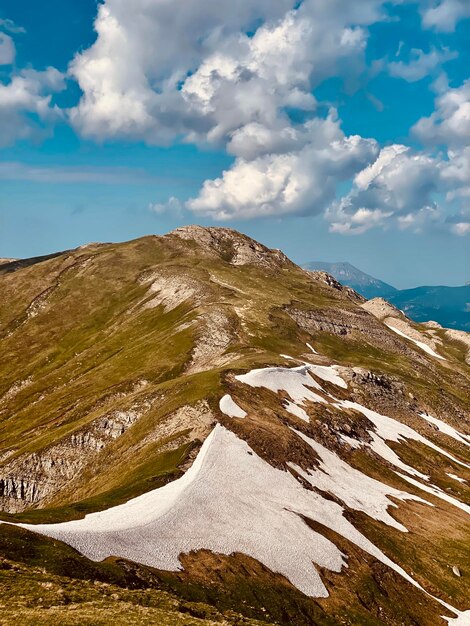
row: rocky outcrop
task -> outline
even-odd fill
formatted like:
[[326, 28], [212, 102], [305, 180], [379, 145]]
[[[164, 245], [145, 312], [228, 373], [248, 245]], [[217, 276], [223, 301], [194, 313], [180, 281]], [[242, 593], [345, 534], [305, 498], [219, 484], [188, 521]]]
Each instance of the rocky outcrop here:
[[424, 343], [435, 351], [443, 342], [434, 334], [435, 328], [423, 329], [423, 333], [416, 330], [408, 318], [402, 312], [382, 298], [376, 298], [361, 304], [362, 308], [368, 311], [378, 319], [382, 321], [387, 325], [399, 330], [412, 340]]
[[203, 227], [194, 225], [174, 229], [169, 235], [175, 235], [185, 240], [192, 240], [204, 248], [206, 253], [211, 250], [224, 260], [232, 265], [240, 265], [255, 264], [270, 268], [295, 265], [280, 250], [268, 248], [256, 241], [229, 228]]
[[86, 429], [76, 431], [56, 444], [35, 453], [20, 456], [5, 464], [0, 470], [0, 509], [10, 513], [15, 513], [48, 500], [70, 481], [78, 475], [85, 466], [96, 460], [102, 450], [111, 442], [125, 433], [141, 416], [151, 406], [149, 402], [139, 407], [133, 407], [126, 411], [122, 410], [113, 411], [91, 423]]
[[396, 340], [386, 328], [365, 311], [360, 308], [349, 310], [338, 307], [325, 307], [306, 310], [302, 310], [292, 306], [286, 306], [285, 310], [301, 328], [313, 335], [319, 332], [323, 332], [346, 338], [363, 340], [366, 335], [368, 342], [379, 347], [385, 347], [395, 352], [407, 352], [407, 346], [401, 341]]
[[346, 286], [342, 284], [330, 274], [324, 271], [319, 270], [317, 271], [304, 270], [315, 280], [321, 282], [334, 289], [340, 292], [355, 302], [363, 302], [366, 300], [360, 294], [350, 287]]
[[190, 374], [210, 369], [216, 366], [220, 366], [229, 361], [233, 358], [233, 353], [224, 359], [224, 355], [233, 339], [233, 324], [223, 309], [214, 309], [206, 312], [203, 316], [203, 325], [195, 346], [192, 353], [191, 361], [185, 373]]

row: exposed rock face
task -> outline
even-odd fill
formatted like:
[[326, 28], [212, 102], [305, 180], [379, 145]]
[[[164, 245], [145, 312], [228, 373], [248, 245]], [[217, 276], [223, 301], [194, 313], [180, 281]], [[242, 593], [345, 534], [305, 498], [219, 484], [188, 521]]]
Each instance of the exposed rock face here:
[[445, 334], [449, 339], [457, 341], [462, 344], [466, 346], [467, 350], [466, 359], [465, 357], [466, 362], [470, 365], [470, 334], [464, 331], [452, 329], [447, 329]]
[[279, 250], [270, 249], [256, 241], [229, 228], [203, 227], [194, 225], [178, 228], [172, 231], [169, 235], [176, 235], [182, 239], [194, 241], [206, 249], [211, 249], [232, 265], [239, 265], [256, 264], [271, 268], [284, 265], [293, 266], [292, 262]]
[[353, 289], [342, 284], [336, 279], [331, 275], [324, 271], [315, 271], [305, 270], [310, 274], [313, 279], [320, 281], [329, 286], [343, 293], [347, 296], [352, 300], [358, 302], [364, 302], [365, 299], [358, 293]]
[[198, 302], [198, 297], [201, 293], [201, 285], [196, 281], [188, 278], [184, 279], [177, 275], [168, 273], [161, 273], [145, 278], [151, 281], [149, 292], [157, 294], [144, 304], [145, 308], [154, 308], [162, 304], [165, 311], [170, 311], [189, 299]]
[[349, 310], [338, 307], [334, 308], [326, 307], [313, 309], [306, 311], [290, 306], [284, 308], [301, 328], [314, 335], [319, 332], [330, 333], [341, 337], [354, 339], [361, 338], [366, 334], [370, 343], [379, 347], [385, 347], [395, 352], [407, 352], [407, 347], [402, 341], [397, 341], [385, 327], [360, 308]]
[[400, 331], [413, 340], [422, 342], [429, 346], [431, 349], [436, 350], [441, 343], [440, 339], [434, 336], [434, 327], [428, 330], [418, 331], [414, 328], [407, 317], [395, 307], [380, 297], [362, 303], [362, 308], [368, 311], [378, 319], [382, 321], [386, 324], [389, 324]]
[[123, 434], [133, 425], [150, 405], [143, 408], [135, 408], [125, 411], [114, 411], [95, 421], [87, 429], [77, 431], [58, 443], [33, 454], [19, 457], [5, 464], [0, 470], [0, 509], [10, 513], [20, 512], [33, 505], [46, 501], [71, 480], [87, 465], [94, 460], [109, 443]]
[[404, 317], [403, 313], [387, 301], [385, 299], [378, 297], [380, 298], [374, 298], [363, 303], [361, 307], [373, 314], [377, 319], [384, 320], [388, 317], [391, 317], [403, 319]]

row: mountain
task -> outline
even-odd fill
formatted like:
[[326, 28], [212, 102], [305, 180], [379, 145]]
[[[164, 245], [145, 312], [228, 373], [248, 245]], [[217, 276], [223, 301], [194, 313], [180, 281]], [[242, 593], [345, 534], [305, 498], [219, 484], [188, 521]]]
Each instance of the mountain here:
[[422, 286], [411, 289], [399, 290], [365, 273], [348, 263], [311, 262], [302, 267], [311, 271], [324, 271], [330, 274], [340, 282], [352, 288], [367, 299], [383, 297], [407, 314], [413, 320], [419, 322], [435, 321], [444, 327], [470, 331], [470, 285], [456, 287], [440, 286]]
[[386, 298], [398, 291], [392, 286], [363, 272], [348, 262], [342, 262], [332, 263], [315, 261], [305, 264], [303, 268], [313, 271], [324, 271], [336, 278], [339, 282], [352, 288], [363, 296], [368, 299], [378, 297], [382, 297]]
[[382, 298], [367, 301], [325, 272], [307, 273], [282, 254], [230, 229], [187, 226], [163, 236], [150, 236], [119, 244], [94, 244], [48, 256], [0, 265], [0, 550], [1, 622], [5, 624], [76, 624], [249, 625], [418, 624], [425, 626], [468, 623], [468, 562], [470, 453], [470, 379], [468, 334], [415, 323]]
[[422, 322], [433, 320], [445, 327], [470, 331], [470, 284], [458, 287], [436, 286], [425, 286], [398, 291], [388, 296], [389, 301], [402, 310], [415, 321]]

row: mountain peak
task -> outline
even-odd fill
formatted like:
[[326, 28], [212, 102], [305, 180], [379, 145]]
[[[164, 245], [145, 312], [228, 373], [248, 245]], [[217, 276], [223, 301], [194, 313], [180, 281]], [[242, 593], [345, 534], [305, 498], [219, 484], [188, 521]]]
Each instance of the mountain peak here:
[[271, 249], [234, 229], [223, 227], [206, 227], [198, 225], [189, 225], [174, 229], [168, 235], [175, 235], [185, 240], [192, 240], [206, 250], [214, 252], [224, 260], [233, 265], [239, 265], [256, 264], [272, 268], [287, 265], [291, 267], [292, 263], [284, 253], [276, 249]]
[[386, 297], [397, 291], [394, 287], [362, 271], [348, 262], [334, 262], [334, 263], [314, 261], [306, 264], [302, 267], [311, 271], [325, 271], [342, 283], [349, 286], [366, 298], [376, 297], [377, 295]]

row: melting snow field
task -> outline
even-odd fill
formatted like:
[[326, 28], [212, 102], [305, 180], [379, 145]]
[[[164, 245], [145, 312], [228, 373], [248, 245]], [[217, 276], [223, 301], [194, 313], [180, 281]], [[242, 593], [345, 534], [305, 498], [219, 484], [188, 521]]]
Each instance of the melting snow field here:
[[309, 375], [310, 365], [304, 365], [292, 368], [280, 367], [271, 367], [251, 370], [250, 372], [235, 377], [238, 381], [249, 385], [256, 388], [263, 387], [277, 393], [282, 390], [288, 393], [294, 403], [303, 403], [306, 401], [325, 403], [327, 402], [324, 398], [311, 391], [312, 388], [323, 391], [321, 386]]
[[[190, 469], [178, 480], [105, 511], [88, 515], [84, 519], [56, 524], [35, 525], [19, 524], [24, 528], [62, 540], [93, 560], [101, 560], [109, 556], [118, 556], [159, 569], [175, 571], [181, 569], [179, 556], [201, 548], [228, 555], [239, 552], [255, 558], [271, 570], [283, 575], [304, 594], [314, 597], [326, 597], [328, 592], [315, 565], [338, 573], [347, 564], [346, 557], [333, 542], [311, 529], [302, 518], [308, 518], [334, 531], [394, 570], [416, 587], [424, 591], [420, 585], [345, 519], [343, 506], [313, 490], [309, 490], [291, 473], [273, 467], [256, 454], [245, 441], [218, 424], [206, 440]], [[427, 500], [384, 484], [351, 467], [335, 453], [299, 431], [292, 429], [316, 454], [320, 461], [319, 467], [306, 470], [288, 461], [288, 466], [312, 487], [335, 497], [346, 506], [403, 532], [408, 530], [389, 513], [389, 507], [398, 507], [391, 498], [400, 501], [413, 500], [432, 507]], [[470, 508], [434, 485], [423, 484], [411, 475], [426, 481], [428, 477], [404, 463], [385, 441], [416, 440], [464, 467], [469, 467], [406, 425], [349, 400], [336, 400], [331, 404], [339, 409], [354, 409], [368, 418], [373, 426], [369, 431], [372, 443], [360, 442], [341, 434], [353, 447], [368, 446], [388, 462], [407, 474], [396, 472], [402, 479], [425, 492], [442, 499], [468, 513]], [[255, 388], [264, 387], [274, 392], [285, 391], [291, 400], [282, 399], [284, 408], [300, 419], [309, 422], [309, 416], [302, 406], [306, 401], [330, 403], [311, 389], [326, 393], [312, 375], [343, 388], [348, 386], [334, 367], [306, 364], [299, 367], [272, 367], [256, 369], [235, 378]], [[220, 411], [231, 417], [244, 418], [248, 414], [227, 394], [220, 399]], [[466, 438], [445, 423], [425, 414], [420, 414], [443, 432], [468, 445]], [[470, 611], [460, 612], [444, 602], [434, 598], [458, 617], [445, 619], [456, 626], [469, 624]], [[461, 481], [455, 474], [448, 475]]]
[[245, 418], [247, 414], [244, 410], [235, 403], [230, 395], [226, 393], [221, 399], [219, 403], [219, 407], [222, 412], [230, 417], [241, 418]]
[[387, 511], [388, 507], [397, 507], [397, 505], [387, 497], [392, 496], [399, 500], [415, 500], [426, 504], [430, 504], [421, 498], [396, 489], [374, 479], [355, 469], [346, 463], [336, 454], [302, 433], [294, 430], [318, 455], [321, 460], [319, 470], [310, 471], [306, 472], [293, 464], [288, 464], [313, 486], [338, 497], [344, 503], [353, 510], [362, 511], [374, 519], [379, 520], [403, 532], [408, 532], [405, 526], [396, 521]]
[[[335, 544], [310, 528], [300, 516], [305, 516], [335, 531], [394, 570], [416, 587], [424, 591], [420, 585], [357, 530], [344, 516], [340, 505], [304, 488], [290, 473], [274, 468], [262, 459], [242, 440], [218, 424], [204, 443], [191, 468], [178, 480], [105, 511], [87, 515], [84, 519], [56, 524], [39, 525], [19, 524], [24, 528], [64, 541], [91, 559], [98, 560], [114, 555], [160, 569], [175, 571], [181, 569], [180, 554], [203, 548], [228, 555], [239, 552], [252, 556], [274, 572], [282, 574], [303, 593], [312, 597], [328, 597], [328, 592], [314, 564], [338, 573], [346, 564], [346, 557]], [[316, 478], [312, 472], [302, 473], [311, 483], [331, 487], [356, 508], [399, 529], [404, 530], [386, 511], [388, 495], [401, 499], [416, 498], [380, 484], [364, 476], [355, 475], [356, 487], [349, 493], [350, 484], [345, 474], [351, 470], [320, 445], [302, 436], [321, 456], [326, 479]], [[444, 606], [458, 616], [453, 624], [463, 624], [468, 616], [437, 599]], [[370, 493], [370, 502], [366, 494], [358, 495], [359, 484]]]
[[62, 540], [93, 560], [101, 560], [111, 555], [119, 556], [160, 569], [173, 570], [181, 569], [179, 554], [203, 548], [225, 554], [241, 552], [257, 559], [273, 571], [283, 574], [302, 592], [312, 597], [326, 597], [328, 593], [314, 564], [338, 572], [346, 565], [345, 557], [331, 541], [309, 528], [300, 516], [305, 516], [330, 528], [395, 570], [411, 582], [411, 578], [356, 529], [343, 515], [342, 507], [312, 491], [306, 490], [290, 473], [273, 468], [249, 448], [248, 444], [218, 424], [204, 443], [194, 463], [184, 476], [169, 484], [105, 511], [88, 515], [84, 519], [57, 524], [43, 525], [20, 524], [25, 528]]
[[428, 354], [434, 357], [443, 360], [447, 360], [437, 353], [429, 346], [425, 343], [415, 339], [407, 335], [397, 328], [391, 325], [386, 323], [385, 325], [391, 330], [397, 334], [410, 341], [414, 343], [422, 350]]
[[470, 436], [461, 433], [457, 431], [452, 427], [446, 423], [441, 420], [430, 415], [426, 413], [420, 413], [419, 415], [424, 419], [438, 428], [439, 431], [443, 433], [468, 446], [470, 446]]
[[375, 431], [368, 431], [373, 439], [372, 443], [363, 445], [370, 445], [375, 452], [394, 465], [404, 470], [410, 474], [418, 476], [424, 479], [428, 479], [425, 475], [402, 462], [393, 450], [385, 444], [385, 440], [400, 442], [407, 439], [417, 441], [422, 443], [453, 461], [453, 462], [470, 469], [470, 465], [463, 462], [421, 435], [411, 428], [392, 418], [380, 414], [363, 406], [358, 403], [346, 400], [344, 401], [339, 401], [335, 406], [339, 408], [349, 408], [357, 410], [367, 417], [375, 425]]

